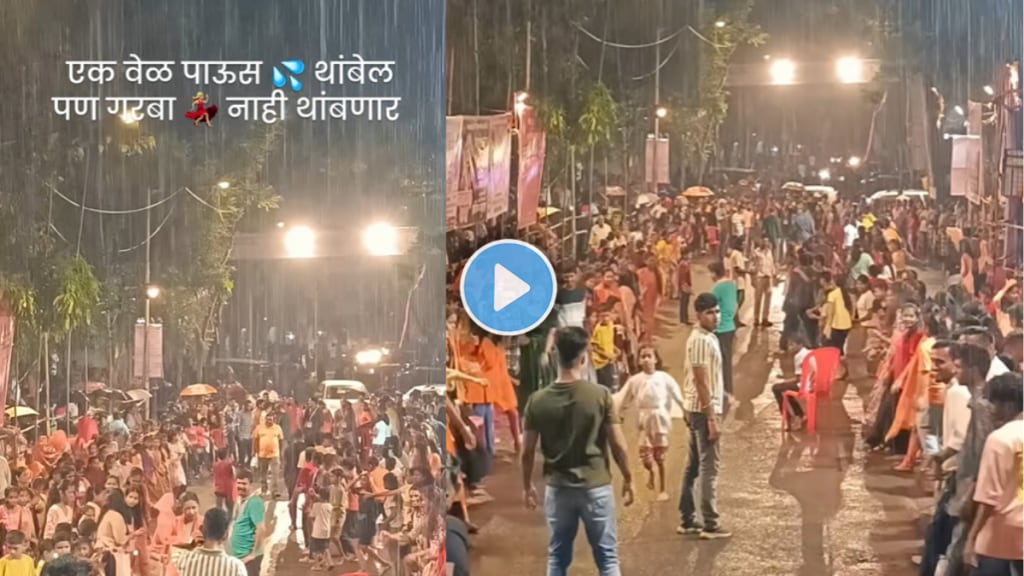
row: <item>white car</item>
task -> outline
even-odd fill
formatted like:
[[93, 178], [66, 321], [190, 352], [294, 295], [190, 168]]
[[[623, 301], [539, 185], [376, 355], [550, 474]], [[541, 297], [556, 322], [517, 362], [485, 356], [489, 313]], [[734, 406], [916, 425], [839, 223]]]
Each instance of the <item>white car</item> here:
[[428, 384], [416, 386], [403, 395], [403, 405], [408, 405], [414, 397], [421, 395], [435, 395], [439, 398], [443, 398], [446, 393], [446, 384]]
[[326, 380], [321, 383], [321, 391], [323, 400], [325, 405], [330, 411], [333, 414], [341, 408], [343, 402], [348, 402], [354, 405], [361, 404], [368, 395], [368, 391], [365, 385], [361, 382], [354, 380]]

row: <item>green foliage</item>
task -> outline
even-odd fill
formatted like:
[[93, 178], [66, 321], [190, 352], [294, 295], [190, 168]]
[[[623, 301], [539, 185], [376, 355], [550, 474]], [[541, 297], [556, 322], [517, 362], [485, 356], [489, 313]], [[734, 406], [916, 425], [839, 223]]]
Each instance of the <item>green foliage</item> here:
[[618, 122], [618, 106], [608, 88], [602, 83], [596, 83], [585, 97], [583, 108], [578, 120], [578, 134], [575, 139], [577, 144], [588, 147], [608, 142]]
[[59, 269], [59, 291], [53, 301], [56, 324], [64, 333], [68, 333], [80, 327], [89, 325], [100, 298], [100, 284], [93, 272], [92, 266], [81, 256], [76, 256], [62, 263]]
[[[682, 142], [681, 157], [688, 166], [699, 167], [702, 175], [706, 160], [713, 154], [717, 146], [717, 134], [728, 113], [728, 102], [729, 92], [725, 85], [730, 64], [736, 51], [743, 46], [762, 46], [767, 40], [767, 36], [758, 25], [749, 21], [753, 0], [746, 0], [732, 10], [719, 15], [705, 23], [701, 34], [711, 43], [703, 51], [700, 66], [701, 75], [699, 100], [695, 103], [689, 103], [677, 97], [669, 97], [673, 113], [665, 123], [665, 131], [675, 136], [672, 142]], [[725, 21], [725, 26], [717, 27], [715, 21]]]
[[37, 310], [36, 305], [36, 295], [32, 288], [24, 282], [25, 278], [16, 278], [0, 277], [0, 299], [8, 305], [18, 321], [31, 323], [35, 322]]

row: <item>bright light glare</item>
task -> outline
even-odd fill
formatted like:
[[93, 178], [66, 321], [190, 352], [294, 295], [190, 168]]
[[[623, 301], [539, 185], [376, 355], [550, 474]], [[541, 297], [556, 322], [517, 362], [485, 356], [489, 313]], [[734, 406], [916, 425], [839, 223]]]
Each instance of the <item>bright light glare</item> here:
[[994, 90], [991, 85], [986, 85], [983, 87], [983, 91], [989, 96], [993, 96], [994, 94]]
[[383, 357], [382, 351], [378, 349], [369, 349], [358, 352], [355, 357], [356, 363], [362, 365], [372, 365], [379, 364]]
[[770, 66], [770, 70], [771, 80], [773, 84], [782, 85], [792, 84], [795, 80], [795, 75], [796, 65], [791, 59], [779, 59], [772, 62]]
[[864, 63], [860, 58], [854, 57], [843, 57], [836, 60], [836, 75], [841, 83], [857, 83], [863, 81], [864, 71]]
[[122, 122], [127, 125], [133, 125], [138, 123], [141, 118], [136, 115], [135, 111], [131, 110], [127, 110], [119, 116]]
[[515, 93], [514, 104], [514, 110], [517, 115], [522, 115], [528, 105], [526, 103], [529, 96], [528, 92], [522, 91]]
[[288, 258], [311, 258], [315, 255], [316, 247], [316, 234], [312, 229], [306, 226], [296, 226], [287, 231], [284, 238], [285, 248], [286, 254]]
[[826, 168], [827, 169], [823, 169], [818, 172], [819, 179], [823, 181], [828, 181], [830, 178], [830, 171]]
[[851, 168], [855, 168], [861, 165], [861, 158], [857, 156], [851, 156], [848, 160], [848, 164]]
[[146, 288], [146, 297], [151, 300], [158, 298], [160, 294], [160, 287], [153, 285], [151, 285]]
[[667, 115], [667, 110], [664, 106], [660, 106], [656, 108], [655, 112], [656, 116], [660, 119], [664, 119]]
[[221, 189], [228, 189], [230, 186], [230, 182], [226, 181], [221, 181], [217, 183], [217, 186]]
[[723, 28], [726, 26], [726, 22], [723, 20], [719, 20], [715, 22], [715, 26], [718, 28]]
[[365, 247], [369, 254], [375, 256], [389, 256], [398, 254], [398, 229], [387, 223], [377, 223], [370, 226], [365, 230], [363, 238]]

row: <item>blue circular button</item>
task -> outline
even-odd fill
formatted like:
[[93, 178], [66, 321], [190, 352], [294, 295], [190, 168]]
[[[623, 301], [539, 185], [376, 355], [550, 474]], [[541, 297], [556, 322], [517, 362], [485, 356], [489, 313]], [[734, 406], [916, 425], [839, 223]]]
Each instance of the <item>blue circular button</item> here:
[[525, 242], [510, 239], [492, 242], [477, 250], [468, 260], [460, 281], [460, 294], [465, 309], [470, 318], [481, 327], [494, 334], [508, 336], [524, 334], [540, 325], [553, 309], [557, 291], [557, 281], [555, 271], [548, 259], [539, 249]]

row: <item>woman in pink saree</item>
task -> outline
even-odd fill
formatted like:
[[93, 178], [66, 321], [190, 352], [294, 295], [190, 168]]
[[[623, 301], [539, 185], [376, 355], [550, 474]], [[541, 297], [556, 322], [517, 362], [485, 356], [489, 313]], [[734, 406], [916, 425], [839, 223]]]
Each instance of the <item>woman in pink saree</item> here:
[[168, 493], [161, 497], [156, 506], [158, 512], [155, 529], [151, 538], [149, 548], [151, 561], [150, 566], [157, 567], [151, 576], [178, 576], [171, 560], [175, 546], [190, 546], [201, 540], [202, 521], [198, 514], [199, 505], [198, 498], [194, 493], [186, 492], [176, 504], [172, 494]]

